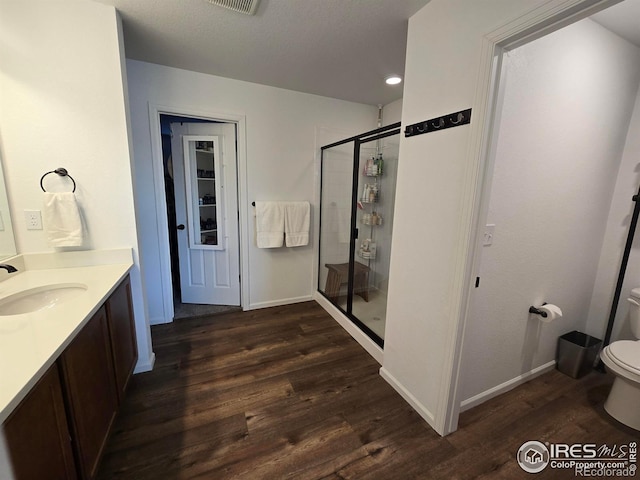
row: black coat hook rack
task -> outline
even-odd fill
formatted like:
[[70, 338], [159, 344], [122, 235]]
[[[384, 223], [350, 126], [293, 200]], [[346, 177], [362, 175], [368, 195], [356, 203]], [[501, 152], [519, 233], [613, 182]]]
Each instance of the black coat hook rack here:
[[405, 137], [409, 137], [422, 134], [446, 129], [463, 125], [470, 123], [472, 109], [465, 109], [467, 110], [460, 111], [434, 118], [410, 125], [405, 127]]
[[48, 175], [54, 173], [62, 177], [67, 177], [71, 180], [73, 184], [73, 188], [72, 192], [74, 193], [76, 190], [76, 183], [74, 179], [69, 175], [67, 170], [65, 168], [61, 167], [51, 171], [47, 172], [41, 177], [40, 181], [40, 185], [43, 192], [46, 192], [43, 183], [44, 178]]

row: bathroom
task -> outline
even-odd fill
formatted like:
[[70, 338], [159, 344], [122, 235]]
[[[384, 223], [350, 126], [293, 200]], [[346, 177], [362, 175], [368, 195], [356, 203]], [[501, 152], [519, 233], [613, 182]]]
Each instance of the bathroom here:
[[[314, 299], [317, 284], [317, 255], [313, 247], [277, 252], [263, 252], [253, 246], [251, 201], [300, 199], [318, 204], [319, 151], [322, 146], [377, 127], [377, 107], [292, 92], [123, 58], [121, 35], [112, 9], [88, 2], [73, 8], [42, 8], [27, 25], [15, 24], [10, 31], [20, 43], [20, 53], [1, 59], [16, 74], [4, 84], [11, 87], [11, 98], [2, 98], [12, 123], [3, 125], [3, 159], [13, 213], [39, 208], [39, 176], [52, 168], [64, 165], [80, 183], [77, 194], [92, 233], [87, 248], [99, 250], [133, 245], [136, 264], [132, 278], [138, 335], [139, 371], [152, 369], [154, 358], [148, 325], [171, 321], [171, 311], [165, 300], [162, 249], [156, 204], [159, 197], [151, 148], [149, 104], [194, 107], [206, 114], [242, 113], [246, 133], [246, 169], [240, 185], [240, 222], [244, 237], [242, 257], [243, 308], [254, 309]], [[478, 142], [479, 132], [474, 125], [473, 135], [458, 128], [437, 138], [416, 138], [401, 143], [400, 155], [406, 165], [399, 165], [393, 252], [390, 271], [388, 316], [397, 320], [386, 329], [383, 375], [441, 432], [446, 432], [445, 422], [454, 355], [465, 290], [472, 212], [476, 174], [466, 162], [470, 143]], [[407, 83], [402, 117], [406, 124], [476, 104], [476, 84], [462, 65], [477, 64], [477, 50], [434, 60], [442, 69], [427, 68], [417, 46], [430, 41], [420, 32], [439, 31], [427, 8], [412, 20], [412, 35], [407, 56], [412, 81]], [[500, 19], [505, 22], [523, 6], [514, 6], [505, 13], [492, 6], [496, 20], [472, 19], [466, 14], [448, 23], [447, 28], [471, 22], [477, 37]], [[14, 229], [18, 252], [36, 252], [48, 249], [42, 232]], [[384, 106], [386, 124], [401, 120], [397, 103]], [[457, 15], [456, 8], [437, 4], [438, 13], [450, 19]], [[613, 273], [602, 272], [601, 285], [612, 285]], [[622, 192], [614, 198], [623, 210], [628, 193]], [[428, 81], [439, 86], [426, 92], [417, 86]], [[593, 312], [594, 318], [606, 316], [606, 301], [598, 302], [605, 314]], [[542, 292], [530, 301], [553, 301]], [[468, 396], [483, 392], [488, 385], [478, 385]], [[311, 235], [317, 234], [319, 226], [315, 215]], [[615, 263], [613, 252], [600, 263]], [[496, 246], [503, 224], [496, 224]], [[490, 383], [508, 381], [512, 372]], [[482, 108], [474, 106], [474, 115], [482, 116]], [[425, 205], [438, 205], [439, 209], [424, 209]], [[619, 244], [612, 237], [611, 252]]]
[[[493, 171], [484, 187], [488, 195], [485, 224], [494, 225], [489, 244], [480, 247], [481, 263], [477, 271], [481, 286], [474, 292], [467, 324], [462, 382], [464, 410], [554, 367], [556, 338], [575, 329], [603, 339], [621, 259], [621, 248], [626, 240], [634, 196], [640, 183], [638, 140], [640, 136], [640, 49], [597, 23], [598, 15], [569, 26], [504, 54]], [[623, 288], [612, 339], [631, 338], [628, 319], [630, 290], [640, 285], [636, 238]], [[549, 324], [528, 313], [529, 305], [541, 305], [545, 302], [560, 305], [564, 316]]]

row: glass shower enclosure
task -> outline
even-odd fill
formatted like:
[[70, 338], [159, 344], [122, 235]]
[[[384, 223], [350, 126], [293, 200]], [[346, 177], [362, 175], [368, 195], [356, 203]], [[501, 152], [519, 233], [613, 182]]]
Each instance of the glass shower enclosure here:
[[322, 147], [321, 166], [320, 238], [318, 278], [318, 290], [358, 327], [380, 346], [384, 345], [389, 268], [400, 132], [400, 122], [386, 127], [381, 128]]

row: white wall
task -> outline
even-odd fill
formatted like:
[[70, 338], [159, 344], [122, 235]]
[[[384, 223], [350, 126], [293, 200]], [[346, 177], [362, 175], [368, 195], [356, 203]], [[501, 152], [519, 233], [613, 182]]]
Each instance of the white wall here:
[[163, 310], [159, 265], [160, 251], [158, 239], [148, 103], [191, 109], [204, 113], [225, 113], [247, 116], [247, 185], [249, 212], [249, 258], [243, 259], [249, 266], [249, 298], [242, 301], [246, 309], [310, 299], [314, 289], [315, 254], [313, 244], [301, 248], [259, 249], [255, 246], [254, 214], [251, 202], [257, 200], [307, 200], [313, 203], [312, 214], [317, 215], [317, 183], [316, 142], [321, 128], [349, 132], [346, 136], [354, 135], [376, 127], [377, 107], [343, 101], [136, 61], [127, 61], [135, 161], [138, 213], [141, 230], [141, 250], [145, 266], [151, 322], [170, 321], [170, 313]]
[[[637, 193], [640, 182], [640, 90], [639, 88], [627, 135], [607, 223], [605, 236], [599, 263], [598, 273], [591, 302], [586, 329], [587, 333], [600, 338], [604, 338], [616, 284], [634, 205], [631, 198]], [[629, 304], [626, 300], [633, 288], [640, 287], [640, 232], [636, 229], [613, 329], [612, 340], [621, 339], [633, 339], [628, 323]]]
[[402, 103], [403, 99], [401, 98], [397, 100], [388, 104], [383, 107], [383, 126], [390, 125], [401, 121], [402, 111]]
[[471, 124], [434, 133], [401, 139], [389, 292], [384, 359], [382, 374], [439, 433], [446, 433], [455, 427], [455, 380], [457, 372], [458, 337], [466, 307], [466, 293], [471, 286], [471, 276], [467, 273], [472, 260], [475, 215], [482, 170], [482, 144], [489, 87], [488, 82], [492, 42], [524, 30], [582, 1], [538, 0], [432, 0], [409, 20], [409, 26], [401, 123], [407, 125], [471, 107], [473, 111]]
[[[487, 223], [496, 225], [492, 245], [482, 248], [481, 287], [475, 290], [467, 325], [463, 366], [463, 399], [470, 399], [555, 360], [557, 337], [572, 330], [585, 330], [608, 215], [629, 121], [640, 79], [640, 50], [588, 18], [505, 54], [503, 74], [503, 99]], [[540, 306], [543, 302], [555, 303], [563, 309], [564, 318], [549, 324], [542, 323], [538, 316], [527, 313], [530, 305]]]
[[[19, 253], [50, 251], [43, 231], [26, 231], [23, 213], [25, 209], [41, 210], [42, 197], [39, 182], [43, 174], [58, 167], [66, 167], [77, 183], [76, 193], [88, 230], [86, 249], [133, 248], [137, 260], [137, 244], [129, 144], [126, 117], [126, 100], [119, 20], [114, 8], [91, 2], [70, 0], [63, 2], [30, 1], [1, 3], [0, 126], [4, 167]], [[151, 368], [152, 363], [151, 342], [139, 265], [137, 261], [131, 275], [139, 354], [138, 370]], [[49, 189], [67, 188], [62, 179], [50, 174], [46, 182]]]

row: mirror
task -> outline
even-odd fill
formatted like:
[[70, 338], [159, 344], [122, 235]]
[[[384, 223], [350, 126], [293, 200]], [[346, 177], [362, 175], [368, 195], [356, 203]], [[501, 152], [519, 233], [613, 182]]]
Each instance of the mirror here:
[[9, 206], [1, 158], [0, 161], [0, 260], [17, 255], [13, 229], [11, 219]]

